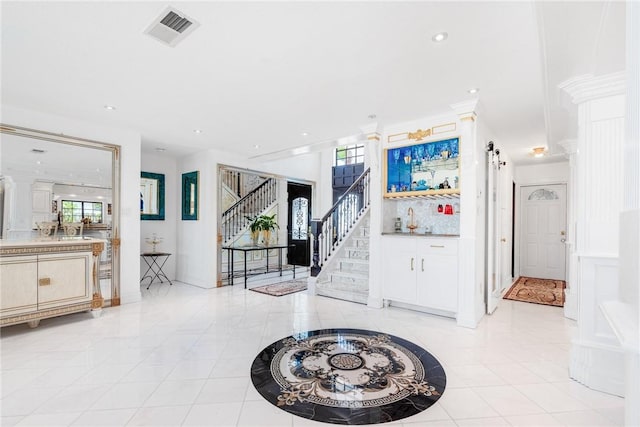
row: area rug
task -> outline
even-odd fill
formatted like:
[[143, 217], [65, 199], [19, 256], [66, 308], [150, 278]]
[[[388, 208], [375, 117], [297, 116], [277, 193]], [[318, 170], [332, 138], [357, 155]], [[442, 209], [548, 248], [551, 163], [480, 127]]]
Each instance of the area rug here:
[[503, 297], [505, 299], [540, 304], [563, 307], [564, 303], [564, 296], [565, 282], [561, 280], [545, 279], [526, 277], [520, 276]]
[[269, 402], [280, 409], [297, 416], [324, 423], [355, 425], [386, 423], [406, 418], [426, 410], [440, 398], [446, 387], [446, 374], [440, 362], [430, 353], [413, 343], [398, 337], [380, 332], [356, 329], [324, 329], [301, 332], [274, 342], [258, 354], [251, 367], [251, 380], [257, 391]]
[[282, 282], [251, 288], [250, 290], [257, 292], [266, 294], [274, 296], [281, 296], [297, 292], [307, 290], [307, 279], [306, 279], [293, 280]]

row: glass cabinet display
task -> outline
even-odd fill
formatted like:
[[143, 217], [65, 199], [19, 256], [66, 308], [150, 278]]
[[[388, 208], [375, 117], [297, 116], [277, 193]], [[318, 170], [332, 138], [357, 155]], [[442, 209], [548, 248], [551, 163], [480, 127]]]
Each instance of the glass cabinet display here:
[[385, 149], [384, 197], [388, 198], [410, 196], [437, 195], [452, 195], [459, 194], [459, 137], [450, 139], [420, 143], [407, 146]]

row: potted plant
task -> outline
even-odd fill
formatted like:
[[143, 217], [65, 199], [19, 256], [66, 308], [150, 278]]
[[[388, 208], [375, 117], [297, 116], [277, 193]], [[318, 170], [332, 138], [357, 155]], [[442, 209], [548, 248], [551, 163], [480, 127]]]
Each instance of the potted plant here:
[[257, 220], [259, 225], [260, 230], [262, 231], [263, 239], [263, 243], [268, 247], [270, 240], [271, 236], [271, 232], [277, 229], [279, 229], [279, 225], [275, 219], [276, 214], [270, 215], [272, 216], [266, 215], [260, 215]]
[[261, 229], [260, 222], [260, 217], [258, 216], [254, 217], [246, 216], [246, 218], [250, 221], [249, 228], [251, 235], [252, 242], [254, 246], [257, 246], [260, 233]]

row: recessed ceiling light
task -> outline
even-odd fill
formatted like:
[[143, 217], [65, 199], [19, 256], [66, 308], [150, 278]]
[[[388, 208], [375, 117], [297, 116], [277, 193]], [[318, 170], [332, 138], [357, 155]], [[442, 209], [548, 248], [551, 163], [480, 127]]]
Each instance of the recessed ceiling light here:
[[432, 41], [438, 43], [445, 41], [448, 37], [448, 33], [444, 32], [440, 32], [432, 36]]
[[37, 166], [38, 165], [41, 165], [41, 161], [37, 160], [39, 161], [36, 161]]
[[116, 108], [115, 106], [111, 105], [104, 105], [104, 108], [107, 110], [115, 110]]
[[302, 132], [302, 134], [301, 135], [306, 137], [307, 136], [310, 134], [307, 132]]
[[200, 129], [194, 129], [193, 132], [197, 134], [201, 134], [202, 132], [202, 130]]
[[165, 152], [166, 150], [165, 148], [157, 147], [156, 146], [155, 151], [160, 152]]
[[260, 145], [254, 145], [254, 149], [259, 149], [260, 147]]
[[470, 94], [477, 94], [475, 93], [479, 92], [479, 88], [472, 88], [467, 91]]

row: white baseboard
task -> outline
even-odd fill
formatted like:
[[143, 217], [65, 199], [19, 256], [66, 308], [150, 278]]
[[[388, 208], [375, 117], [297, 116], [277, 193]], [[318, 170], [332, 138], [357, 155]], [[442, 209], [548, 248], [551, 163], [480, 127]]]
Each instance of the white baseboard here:
[[578, 320], [578, 299], [577, 292], [573, 292], [573, 287], [569, 289], [568, 288], [565, 294], [564, 315], [567, 318], [574, 320]]

